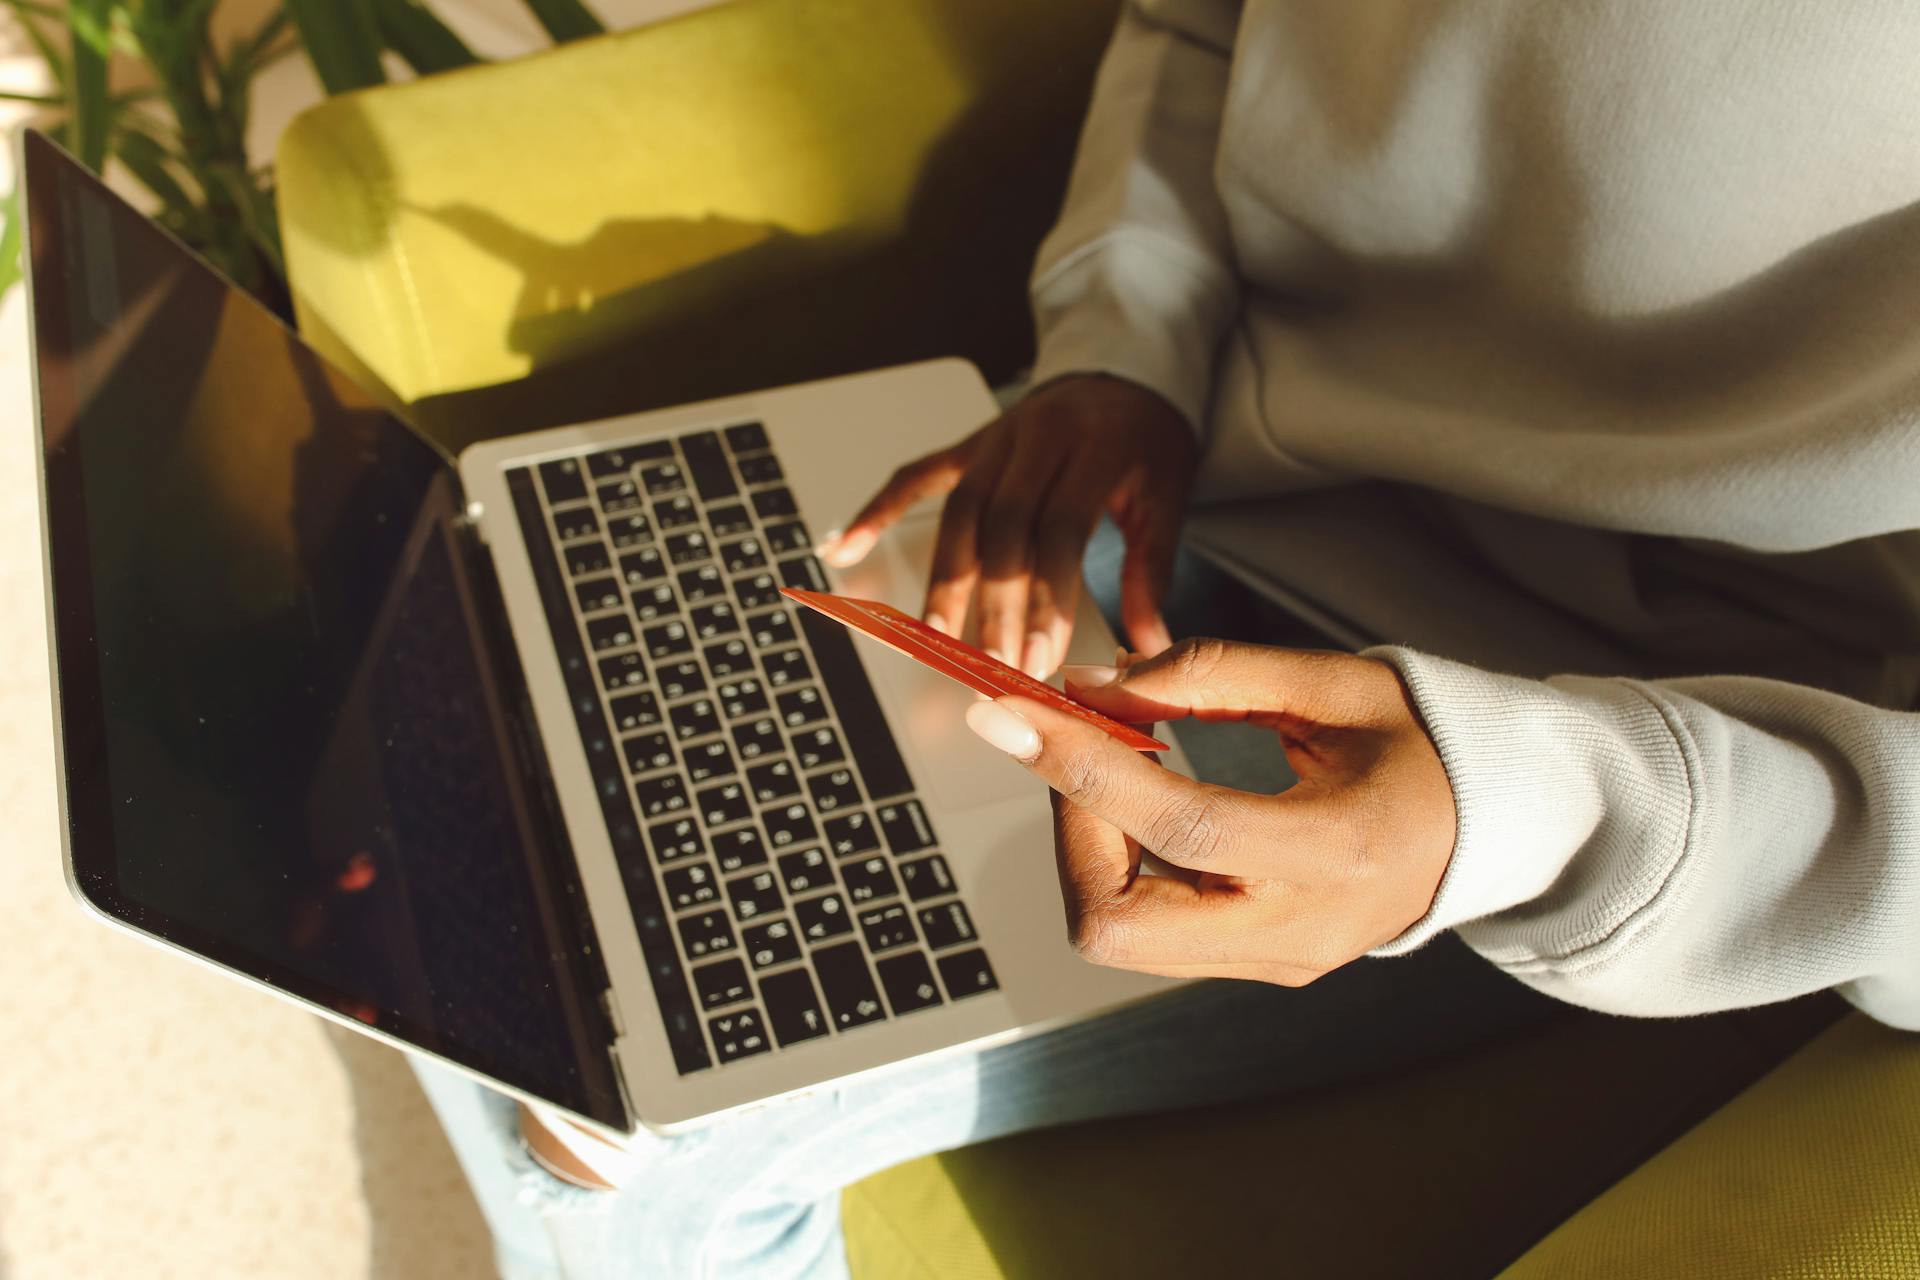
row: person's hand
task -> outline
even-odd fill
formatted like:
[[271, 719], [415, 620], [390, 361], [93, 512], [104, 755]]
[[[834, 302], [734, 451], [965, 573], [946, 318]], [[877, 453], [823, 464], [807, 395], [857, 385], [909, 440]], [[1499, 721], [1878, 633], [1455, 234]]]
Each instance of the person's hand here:
[[[1290, 650], [1211, 640], [1192, 640], [1125, 668], [1066, 668], [1073, 696], [1119, 721], [1142, 724], [1186, 717], [1256, 723], [1277, 733], [1300, 781], [1277, 796], [1247, 793], [1187, 780], [1073, 717], [1016, 695], [976, 702], [966, 717], [974, 731], [1042, 777], [1054, 790], [1056, 848], [1071, 941], [1092, 962], [1174, 977], [1221, 976], [1301, 986], [1397, 936], [1427, 913], [1452, 854], [1457, 816], [1446, 771], [1396, 672], [1384, 662], [1342, 653]], [[1139, 874], [1142, 846], [1173, 866], [1180, 878]]]
[[881, 533], [919, 500], [946, 493], [923, 616], [935, 628], [957, 637], [965, 625], [970, 597], [977, 594], [982, 648], [1040, 678], [1052, 672], [1066, 653], [1080, 590], [1082, 557], [1102, 514], [1112, 515], [1127, 543], [1121, 579], [1123, 623], [1135, 650], [1158, 653], [1172, 642], [1160, 613], [1195, 465], [1195, 438], [1182, 417], [1157, 395], [1125, 380], [1101, 376], [1073, 376], [1049, 383], [959, 443], [902, 466], [842, 531], [824, 541], [819, 552], [829, 565], [845, 568], [865, 557]]

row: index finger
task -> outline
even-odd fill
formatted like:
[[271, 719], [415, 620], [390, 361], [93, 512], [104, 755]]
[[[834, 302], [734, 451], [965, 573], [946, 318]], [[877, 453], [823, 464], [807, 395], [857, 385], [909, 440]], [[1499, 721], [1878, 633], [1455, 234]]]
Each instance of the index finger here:
[[952, 489], [964, 471], [975, 437], [901, 466], [843, 529], [825, 536], [818, 550], [823, 560], [835, 568], [847, 568], [859, 562], [872, 548], [880, 534], [920, 501]]

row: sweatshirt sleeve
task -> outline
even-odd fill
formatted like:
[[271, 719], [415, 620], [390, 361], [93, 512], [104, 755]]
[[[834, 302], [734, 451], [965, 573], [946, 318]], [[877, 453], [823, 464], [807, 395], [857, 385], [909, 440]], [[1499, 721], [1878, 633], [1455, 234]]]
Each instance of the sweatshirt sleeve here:
[[1920, 715], [1882, 710], [1831, 693], [1759, 678], [1715, 677], [1661, 681], [1561, 677], [1543, 682], [1504, 676], [1402, 649], [1372, 651], [1399, 669], [1434, 739], [1455, 791], [1458, 825], [1454, 855], [1427, 917], [1378, 953], [1404, 953], [1448, 927], [1490, 961], [1547, 994], [1594, 1009], [1631, 1015], [1682, 1015], [1767, 1003], [1830, 987], [1884, 1023], [1920, 1030]]
[[1129, 0], [1099, 73], [1061, 218], [1040, 249], [1032, 287], [1038, 334], [1035, 385], [1069, 373], [1101, 372], [1126, 378], [1160, 394], [1198, 430], [1205, 420], [1216, 348], [1238, 305], [1238, 285], [1213, 172], [1240, 0]]

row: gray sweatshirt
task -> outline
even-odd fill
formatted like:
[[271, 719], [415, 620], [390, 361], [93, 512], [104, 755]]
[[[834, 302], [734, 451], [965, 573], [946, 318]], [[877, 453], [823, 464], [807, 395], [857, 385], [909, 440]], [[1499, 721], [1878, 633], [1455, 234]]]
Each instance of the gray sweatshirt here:
[[1102, 370], [1152, 387], [1185, 414], [1205, 442], [1191, 540], [1234, 573], [1397, 665], [1427, 722], [1455, 789], [1460, 824], [1453, 859], [1428, 917], [1382, 951], [1405, 952], [1447, 927], [1519, 979], [1569, 1001], [1620, 1013], [1681, 1014], [1768, 1002], [1831, 986], [1883, 1021], [1920, 1029], [1920, 715], [1920, 363], [1920, 7], [1898, 0], [1684, 4], [1643, 0], [1582, 4], [1134, 0], [1102, 69], [1064, 212], [1035, 269], [1039, 378]]

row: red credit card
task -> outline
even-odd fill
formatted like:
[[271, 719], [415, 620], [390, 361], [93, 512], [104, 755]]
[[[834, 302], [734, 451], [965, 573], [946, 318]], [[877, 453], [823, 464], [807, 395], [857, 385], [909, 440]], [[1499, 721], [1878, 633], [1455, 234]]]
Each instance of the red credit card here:
[[974, 647], [939, 632], [910, 615], [881, 602], [783, 587], [783, 595], [814, 609], [990, 698], [1010, 693], [1028, 697], [1099, 728], [1133, 750], [1166, 752], [1168, 745], [1081, 704], [1048, 685]]

